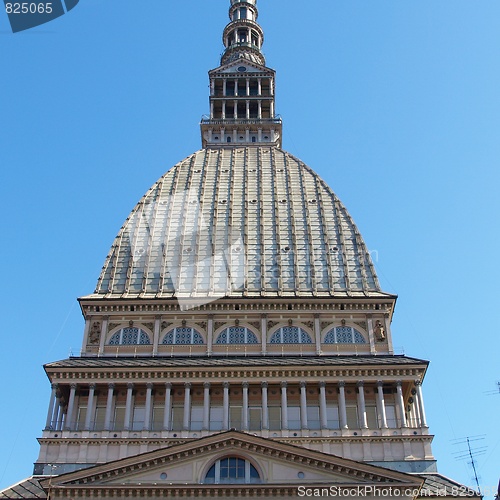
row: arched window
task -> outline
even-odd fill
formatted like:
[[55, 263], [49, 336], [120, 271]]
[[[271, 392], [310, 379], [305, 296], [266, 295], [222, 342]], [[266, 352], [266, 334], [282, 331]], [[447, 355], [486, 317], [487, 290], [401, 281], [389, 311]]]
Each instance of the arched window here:
[[362, 344], [366, 343], [366, 341], [362, 334], [353, 327], [343, 326], [332, 328], [326, 335], [324, 341], [325, 344], [332, 344], [336, 343], [341, 344], [349, 344], [353, 343], [358, 344]]
[[163, 340], [162, 344], [173, 345], [200, 345], [204, 344], [203, 338], [199, 332], [193, 328], [187, 327], [177, 327], [168, 332], [165, 336]]
[[221, 332], [217, 338], [216, 344], [259, 344], [256, 336], [252, 331], [245, 327], [232, 326], [225, 329]]
[[129, 327], [127, 328], [123, 328], [116, 332], [111, 338], [108, 345], [147, 345], [151, 344], [149, 336], [143, 330], [138, 328]]
[[204, 484], [239, 484], [260, 483], [261, 481], [258, 471], [249, 461], [236, 457], [228, 457], [219, 460], [214, 463], [207, 473], [204, 479]]
[[270, 344], [312, 344], [312, 340], [309, 334], [301, 328], [293, 326], [279, 328], [272, 336], [270, 340]]

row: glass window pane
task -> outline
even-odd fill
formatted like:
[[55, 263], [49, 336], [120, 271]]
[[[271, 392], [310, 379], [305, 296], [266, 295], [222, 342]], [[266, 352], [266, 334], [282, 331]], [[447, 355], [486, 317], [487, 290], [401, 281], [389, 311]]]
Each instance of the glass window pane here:
[[347, 424], [350, 429], [357, 429], [359, 428], [358, 417], [357, 407], [355, 406], [347, 406], [346, 410], [347, 416]]

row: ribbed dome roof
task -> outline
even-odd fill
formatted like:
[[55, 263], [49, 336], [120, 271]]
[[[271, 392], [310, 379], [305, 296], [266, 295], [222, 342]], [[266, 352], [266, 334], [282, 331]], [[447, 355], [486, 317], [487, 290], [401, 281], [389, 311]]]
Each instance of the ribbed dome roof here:
[[251, 146], [200, 150], [176, 165], [156, 182], [134, 208], [119, 232], [106, 259], [93, 297], [160, 298], [175, 297], [201, 303], [221, 297], [311, 297], [382, 296], [373, 265], [366, 247], [349, 213], [329, 187], [306, 165], [288, 153], [273, 147]]

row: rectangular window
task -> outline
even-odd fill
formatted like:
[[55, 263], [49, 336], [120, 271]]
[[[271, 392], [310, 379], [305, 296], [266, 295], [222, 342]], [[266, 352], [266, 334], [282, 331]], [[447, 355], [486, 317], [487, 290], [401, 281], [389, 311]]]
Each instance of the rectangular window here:
[[249, 430], [261, 430], [262, 428], [262, 408], [260, 407], [250, 407], [249, 410]]
[[349, 429], [359, 429], [358, 415], [357, 406], [347, 406], [346, 410], [347, 418], [347, 424]]
[[146, 416], [145, 409], [145, 407], [135, 407], [133, 413], [132, 430], [138, 431], [142, 431], [144, 428]]
[[113, 430], [123, 430], [124, 428], [125, 414], [125, 410], [126, 410], [125, 406], [116, 406], [115, 409], [114, 417], [114, 421], [112, 426]]
[[369, 429], [376, 429], [378, 426], [377, 421], [378, 423], [377, 410], [376, 406], [366, 406], [367, 424]]
[[104, 430], [105, 423], [106, 407], [107, 406], [97, 406], [96, 409], [94, 422], [93, 429], [97, 431], [101, 431]]
[[182, 406], [173, 406], [172, 411], [172, 430], [177, 431], [178, 431], [182, 430], [183, 424], [184, 411], [184, 407]]
[[269, 407], [268, 409], [269, 417], [269, 429], [272, 430], [281, 430], [281, 408], [277, 406], [273, 407]]
[[290, 430], [294, 430], [301, 429], [300, 411], [300, 407], [298, 406], [289, 406], [288, 409], [288, 427]]
[[308, 428], [314, 430], [319, 429], [321, 428], [320, 417], [319, 406], [308, 406], [307, 408], [307, 412]]
[[191, 411], [191, 417], [190, 430], [195, 431], [199, 431], [202, 429], [203, 425], [203, 406], [192, 406]]
[[85, 423], [87, 411], [87, 407], [78, 407], [78, 412], [76, 426], [76, 430], [84, 430]]
[[223, 418], [223, 408], [222, 406], [216, 407], [218, 406], [212, 406], [210, 409], [210, 416], [209, 429], [213, 431], [215, 431], [222, 430]]
[[339, 429], [340, 427], [339, 414], [338, 407], [335, 405], [329, 405], [328, 404], [326, 414], [327, 412], [327, 418], [328, 428], [331, 429]]
[[162, 406], [156, 406], [153, 408], [152, 429], [153, 430], [158, 431], [163, 429], [164, 417], [164, 407]]
[[242, 407], [240, 406], [231, 406], [229, 410], [230, 420], [230, 427], [239, 430], [241, 430], [242, 426]]
[[386, 405], [385, 410], [386, 408], [386, 412], [387, 424], [389, 428], [396, 428], [398, 427], [397, 423], [396, 414], [396, 409], [394, 405]]

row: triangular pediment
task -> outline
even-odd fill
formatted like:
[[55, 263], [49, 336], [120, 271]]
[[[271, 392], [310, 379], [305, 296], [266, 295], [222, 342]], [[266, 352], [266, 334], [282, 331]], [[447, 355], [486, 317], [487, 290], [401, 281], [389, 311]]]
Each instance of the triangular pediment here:
[[[193, 488], [198, 489], [220, 487], [229, 485], [204, 484], [207, 472], [216, 461], [228, 457], [238, 457], [250, 462], [256, 469], [260, 475], [259, 488], [265, 488], [269, 485], [283, 489], [297, 487], [302, 484], [329, 485], [384, 485], [399, 488], [419, 488], [421, 479], [409, 475], [371, 465], [236, 431], [229, 431], [97, 466], [52, 478], [51, 488], [76, 489], [93, 487], [98, 489], [131, 488], [150, 489]], [[257, 485], [237, 484], [242, 488]], [[42, 486], [48, 487], [48, 480]]]
[[[210, 71], [210, 74], [217, 73], [221, 74], [232, 73], [243, 73], [247, 74], [258, 73], [276, 73], [272, 69], [247, 60], [248, 59], [242, 58], [221, 66], [217, 68]], [[245, 68], [244, 70], [241, 68]]]

